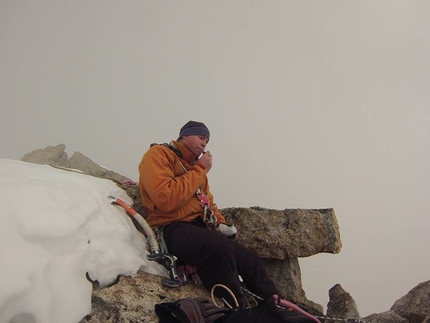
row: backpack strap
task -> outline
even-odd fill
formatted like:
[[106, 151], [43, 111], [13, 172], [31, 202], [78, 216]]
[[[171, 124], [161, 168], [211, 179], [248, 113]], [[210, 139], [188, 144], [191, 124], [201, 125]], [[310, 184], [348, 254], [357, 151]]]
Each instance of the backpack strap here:
[[176, 146], [173, 142], [169, 142], [171, 143], [161, 143], [163, 144], [154, 143], [150, 144], [150, 147], [158, 145], [162, 145], [168, 148], [174, 152], [177, 156], [182, 157], [182, 152]]

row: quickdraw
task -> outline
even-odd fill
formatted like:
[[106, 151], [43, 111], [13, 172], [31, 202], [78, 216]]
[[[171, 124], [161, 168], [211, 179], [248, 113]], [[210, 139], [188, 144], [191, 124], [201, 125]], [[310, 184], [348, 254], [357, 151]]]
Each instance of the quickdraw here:
[[199, 189], [196, 194], [196, 196], [198, 200], [200, 205], [203, 209], [203, 214], [202, 218], [204, 223], [211, 227], [215, 225], [217, 221], [217, 219], [214, 213], [210, 208], [211, 204], [208, 196], [200, 193]]

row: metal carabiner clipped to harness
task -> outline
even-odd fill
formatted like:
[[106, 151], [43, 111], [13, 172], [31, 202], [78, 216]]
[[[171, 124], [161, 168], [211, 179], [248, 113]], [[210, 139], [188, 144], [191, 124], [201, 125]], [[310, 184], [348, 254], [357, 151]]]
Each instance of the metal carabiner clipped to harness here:
[[214, 213], [211, 209], [205, 209], [204, 212], [204, 221], [209, 225], [214, 225], [217, 221], [217, 219]]
[[204, 194], [198, 193], [196, 195], [200, 205], [203, 209], [203, 214], [202, 218], [204, 223], [208, 226], [213, 227], [217, 221], [217, 219], [214, 213], [211, 209], [211, 204], [208, 196]]

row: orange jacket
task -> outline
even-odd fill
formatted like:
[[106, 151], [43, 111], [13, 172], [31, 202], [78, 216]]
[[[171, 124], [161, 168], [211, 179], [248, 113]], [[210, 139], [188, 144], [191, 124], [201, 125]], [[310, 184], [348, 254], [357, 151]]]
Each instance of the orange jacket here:
[[[203, 210], [195, 194], [199, 188], [201, 192], [209, 197], [211, 204], [211, 209], [214, 213], [218, 221], [217, 224], [226, 223], [224, 218], [213, 201], [213, 197], [209, 190], [207, 174], [206, 170], [199, 165], [194, 165], [195, 158], [187, 148], [182, 143], [175, 141], [171, 142], [183, 153], [181, 158], [171, 149], [163, 145], [154, 145], [145, 153], [139, 165], [139, 183], [142, 200], [147, 217], [148, 224], [153, 228], [166, 225], [178, 221], [190, 222], [203, 214]], [[186, 173], [182, 166], [186, 167]]]

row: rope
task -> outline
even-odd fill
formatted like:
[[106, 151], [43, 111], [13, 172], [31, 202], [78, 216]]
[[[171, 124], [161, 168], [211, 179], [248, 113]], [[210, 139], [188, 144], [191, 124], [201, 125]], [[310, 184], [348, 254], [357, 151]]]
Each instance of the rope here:
[[[336, 321], [348, 322], [365, 323], [369, 323], [359, 318], [335, 318], [324, 316], [312, 315], [315, 317], [319, 319], [329, 320]], [[260, 300], [264, 300], [263, 298], [242, 287], [243, 290], [252, 296]], [[286, 309], [285, 307], [279, 305], [275, 305], [277, 308]]]
[[[232, 291], [226, 286], [222, 284], [216, 284], [212, 287], [211, 292], [211, 297], [214, 304], [219, 308], [224, 307], [222, 306], [217, 304], [214, 297], [214, 291], [216, 287], [221, 287], [225, 289], [232, 297], [235, 303], [236, 308], [240, 307], [239, 306], [237, 299]], [[233, 308], [223, 297], [222, 299], [227, 306], [231, 309]]]

